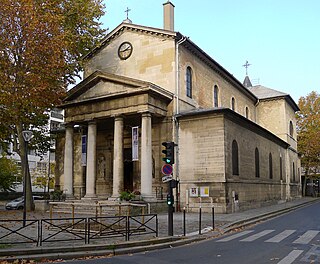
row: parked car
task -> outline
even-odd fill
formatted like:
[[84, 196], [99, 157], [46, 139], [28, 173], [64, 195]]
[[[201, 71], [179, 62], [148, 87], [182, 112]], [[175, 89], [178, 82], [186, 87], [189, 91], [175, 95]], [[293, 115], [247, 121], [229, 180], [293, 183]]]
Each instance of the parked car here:
[[[23, 209], [24, 205], [24, 197], [21, 197], [17, 198], [9, 202], [5, 205], [5, 208], [8, 210], [18, 210]], [[33, 200], [43, 200], [43, 197], [41, 196], [33, 196]]]

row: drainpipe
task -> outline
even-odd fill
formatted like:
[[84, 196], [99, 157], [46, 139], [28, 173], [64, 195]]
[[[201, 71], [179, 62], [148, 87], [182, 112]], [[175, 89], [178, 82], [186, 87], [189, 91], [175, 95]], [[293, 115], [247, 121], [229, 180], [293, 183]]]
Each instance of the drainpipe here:
[[[180, 83], [179, 76], [180, 78], [179, 65], [179, 45], [183, 43], [186, 39], [186, 37], [181, 38], [176, 44], [175, 62], [176, 70], [176, 76], [174, 100], [174, 105], [172, 121], [173, 127], [173, 139], [176, 144], [178, 144], [177, 148], [179, 149], [179, 123], [177, 122], [176, 115], [179, 114], [179, 101]], [[176, 180], [179, 180], [179, 155], [175, 155], [176, 159], [175, 160], [175, 167], [174, 172]], [[177, 211], [180, 211], [180, 185], [179, 183], [176, 189], [176, 207]], [[176, 149], [175, 154], [179, 154], [180, 153]]]

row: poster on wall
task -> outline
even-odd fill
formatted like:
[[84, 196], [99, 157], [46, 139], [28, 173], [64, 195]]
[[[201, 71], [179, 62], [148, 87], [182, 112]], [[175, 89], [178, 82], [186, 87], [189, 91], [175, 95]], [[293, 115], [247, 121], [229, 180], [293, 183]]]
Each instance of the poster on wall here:
[[198, 187], [192, 187], [189, 189], [189, 193], [190, 197], [198, 197]]
[[200, 197], [209, 197], [209, 187], [207, 186], [203, 187], [200, 187]]
[[132, 161], [138, 161], [138, 156], [139, 156], [138, 152], [139, 144], [138, 146], [139, 140], [138, 142], [139, 137], [138, 128], [139, 128], [137, 125], [136, 127], [132, 127]]
[[86, 166], [87, 156], [87, 137], [86, 135], [82, 135], [81, 138], [81, 148], [82, 146], [81, 151], [81, 166]]

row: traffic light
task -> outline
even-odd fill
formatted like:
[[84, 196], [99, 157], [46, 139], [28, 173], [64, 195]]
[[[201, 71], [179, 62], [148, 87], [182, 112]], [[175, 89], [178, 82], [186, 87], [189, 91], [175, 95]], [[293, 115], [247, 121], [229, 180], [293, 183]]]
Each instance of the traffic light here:
[[162, 142], [162, 145], [165, 146], [165, 150], [161, 150], [163, 151], [161, 152], [165, 154], [165, 157], [161, 159], [164, 161], [168, 164], [174, 164], [174, 151], [175, 143], [173, 142]]
[[167, 195], [167, 205], [172, 206], [174, 205], [174, 196], [171, 194], [172, 195], [168, 194]]

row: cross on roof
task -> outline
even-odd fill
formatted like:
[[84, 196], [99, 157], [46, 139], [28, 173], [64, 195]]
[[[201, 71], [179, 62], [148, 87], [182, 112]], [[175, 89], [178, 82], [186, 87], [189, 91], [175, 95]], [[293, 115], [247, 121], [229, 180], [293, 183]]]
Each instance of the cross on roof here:
[[123, 12], [127, 13], [127, 18], [128, 20], [128, 15], [129, 11], [131, 11], [131, 9], [129, 9], [127, 6], [127, 9]]
[[248, 75], [248, 71], [247, 71], [249, 66], [252, 65], [248, 63], [248, 61], [246, 61], [246, 63], [242, 66], [246, 68], [246, 77]]

